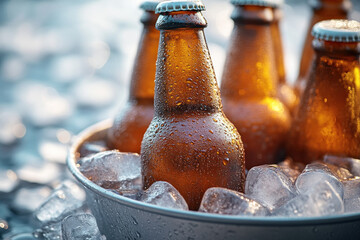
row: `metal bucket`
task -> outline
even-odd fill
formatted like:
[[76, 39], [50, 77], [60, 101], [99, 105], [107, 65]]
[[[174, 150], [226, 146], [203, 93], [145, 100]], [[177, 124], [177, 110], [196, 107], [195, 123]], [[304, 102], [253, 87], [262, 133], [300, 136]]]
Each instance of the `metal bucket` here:
[[86, 189], [90, 207], [97, 220], [100, 231], [105, 234], [108, 240], [119, 239], [287, 239], [360, 239], [360, 213], [355, 213], [331, 216], [304, 218], [266, 217], [249, 217], [209, 214], [191, 211], [174, 210], [147, 204], [120, 196], [96, 185], [81, 174], [76, 166], [76, 162], [79, 157], [79, 150], [84, 142], [105, 139], [106, 130], [111, 126], [112, 121], [106, 120], [87, 129], [78, 135], [71, 148], [67, 163], [69, 169], [74, 176]]

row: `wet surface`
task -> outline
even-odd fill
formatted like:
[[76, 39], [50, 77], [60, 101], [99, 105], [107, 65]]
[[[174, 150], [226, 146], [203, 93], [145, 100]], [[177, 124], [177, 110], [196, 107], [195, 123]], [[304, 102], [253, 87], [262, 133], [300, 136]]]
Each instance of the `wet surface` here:
[[[0, 232], [0, 238], [9, 239], [29, 239], [36, 230], [42, 228], [40, 235], [46, 238], [59, 238], [59, 223], [39, 226], [34, 219], [34, 210], [41, 205], [50, 194], [59, 193], [58, 188], [64, 180], [72, 179], [65, 166], [65, 160], [72, 136], [94, 123], [114, 115], [127, 100], [130, 75], [139, 37], [141, 32], [139, 0], [133, 1], [105, 0], [101, 1], [89, 0], [79, 0], [75, 2], [70, 0], [39, 1], [35, 0], [2, 0], [0, 4]], [[208, 27], [205, 31], [216, 74], [220, 80], [228, 39], [233, 25], [229, 17], [232, 9], [230, 4], [221, 0], [204, 0], [207, 10], [204, 14], [208, 21]], [[284, 8], [285, 12], [282, 27], [284, 37], [287, 72], [289, 81], [293, 82], [296, 78], [300, 52], [304, 34], [310, 12], [303, 1], [288, 0]], [[79, 202], [71, 209], [79, 209], [82, 214], [87, 211]], [[353, 12], [353, 18], [360, 20], [360, 12]], [[360, 4], [353, 0], [355, 10], [360, 10]], [[58, 197], [62, 199], [64, 191]]]

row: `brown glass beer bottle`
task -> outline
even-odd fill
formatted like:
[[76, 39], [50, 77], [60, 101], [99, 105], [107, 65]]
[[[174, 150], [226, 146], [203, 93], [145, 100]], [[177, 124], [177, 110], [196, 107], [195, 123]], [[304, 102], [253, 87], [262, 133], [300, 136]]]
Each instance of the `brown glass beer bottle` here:
[[306, 86], [308, 76], [314, 56], [314, 51], [312, 47], [312, 41], [313, 39], [311, 33], [312, 28], [316, 23], [324, 20], [335, 19], [347, 19], [351, 8], [351, 0], [313, 0], [309, 2], [312, 8], [313, 14], [311, 20], [309, 24], [305, 42], [304, 45], [300, 63], [299, 74], [294, 86], [295, 92], [298, 98], [296, 106], [298, 104], [303, 92]]
[[300, 103], [298, 112], [293, 122], [289, 140], [289, 154], [296, 161], [306, 163], [321, 159], [326, 154], [360, 158], [360, 65], [359, 61], [360, 51], [360, 23], [355, 21], [341, 20], [327, 20], [316, 24], [313, 29], [315, 57], [309, 76], [309, 80]]
[[132, 73], [129, 99], [124, 109], [115, 117], [113, 125], [109, 130], [107, 136], [108, 144], [111, 148], [115, 148], [123, 152], [133, 152], [140, 153], [141, 143], [143, 136], [153, 117], [154, 113], [154, 93], [157, 52], [159, 41], [159, 31], [154, 27], [158, 16], [155, 12], [155, 8], [160, 1], [144, 1], [140, 7], [144, 10], [141, 20], [143, 24], [143, 29]]
[[166, 181], [172, 184], [183, 195], [191, 210], [198, 210], [204, 192], [211, 187], [223, 187], [239, 191], [244, 191], [245, 172], [244, 151], [240, 135], [223, 113], [219, 91], [212, 63], [204, 34], [204, 29], [207, 25], [206, 21], [201, 12], [205, 6], [199, 1], [169, 1], [160, 3], [156, 10], [160, 15], [156, 25], [160, 32], [160, 39], [155, 86], [155, 116], [145, 134], [142, 142], [141, 155], [144, 186], [146, 190], [154, 181]]
[[286, 78], [286, 72], [285, 68], [283, 50], [283, 46], [281, 34], [280, 29], [280, 22], [282, 18], [282, 1], [274, 1], [273, 9], [274, 21], [272, 25], [272, 38], [274, 46], [276, 69], [277, 67], [278, 81], [278, 90], [277, 92], [279, 100], [284, 104], [292, 115], [295, 109], [297, 102], [296, 94], [291, 86], [287, 83]]
[[226, 60], [221, 83], [221, 91], [224, 111], [228, 118], [237, 128], [242, 138], [244, 144], [246, 159], [246, 167], [249, 169], [254, 166], [263, 164], [274, 163], [284, 157], [285, 141], [290, 125], [290, 117], [288, 111], [281, 101], [277, 97], [277, 92], [278, 80], [274, 55], [274, 49], [272, 39], [272, 30], [271, 25], [274, 24], [274, 18], [271, 6], [271, 1], [255, 1], [237, 0], [231, 2], [236, 6], [231, 16], [235, 23]]

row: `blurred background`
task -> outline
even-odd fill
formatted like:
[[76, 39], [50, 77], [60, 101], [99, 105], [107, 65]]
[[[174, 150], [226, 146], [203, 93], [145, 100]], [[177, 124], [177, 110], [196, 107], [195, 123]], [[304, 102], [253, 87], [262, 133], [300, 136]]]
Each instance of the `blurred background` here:
[[[139, 21], [142, 12], [138, 7], [142, 0], [0, 0], [0, 7], [0, 233], [0, 239], [3, 233], [9, 235], [19, 232], [32, 230], [28, 222], [28, 215], [39, 205], [56, 183], [67, 177], [65, 162], [68, 147], [71, 142], [71, 137], [95, 122], [111, 117], [118, 111], [127, 99], [130, 75], [142, 27]], [[285, 53], [288, 81], [293, 83], [297, 76], [302, 46], [311, 12], [306, 0], [287, 0], [284, 9], [284, 17], [281, 24]], [[233, 24], [229, 17], [233, 7], [227, 0], [203, 0], [207, 8], [204, 14], [208, 21], [206, 35], [218, 79], [220, 79], [225, 58], [227, 45]], [[360, 20], [360, 1], [353, 0], [352, 19]], [[20, 189], [34, 189], [40, 186], [43, 190], [32, 195], [19, 195]], [[5, 219], [10, 227], [2, 224]]]

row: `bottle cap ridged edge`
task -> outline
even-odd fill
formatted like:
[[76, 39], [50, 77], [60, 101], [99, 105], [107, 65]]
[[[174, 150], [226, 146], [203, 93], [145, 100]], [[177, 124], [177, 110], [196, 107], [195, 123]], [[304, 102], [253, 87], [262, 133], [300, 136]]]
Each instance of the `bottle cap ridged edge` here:
[[204, 4], [200, 1], [195, 1], [197, 0], [192, 1], [180, 0], [175, 0], [171, 1], [161, 2], [157, 7], [155, 11], [157, 13], [164, 13], [180, 11], [203, 11], [206, 9], [205, 8]]
[[322, 21], [315, 24], [312, 30], [312, 35], [316, 38], [322, 40], [336, 42], [360, 42], [360, 22], [353, 20], [325, 20], [327, 21]]
[[239, 6], [247, 5], [262, 6], [267, 7], [271, 7], [276, 8], [280, 7], [284, 4], [284, 0], [231, 0], [231, 3], [234, 5], [241, 5]]
[[157, 6], [161, 1], [159, 0], [157, 1], [144, 1], [140, 6], [140, 8], [146, 11], [155, 11]]

